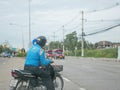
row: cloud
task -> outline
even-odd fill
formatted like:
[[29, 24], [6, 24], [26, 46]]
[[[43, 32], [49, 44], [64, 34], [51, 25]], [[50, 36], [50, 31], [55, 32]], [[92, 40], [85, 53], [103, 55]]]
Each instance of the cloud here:
[[8, 5], [10, 3], [8, 1], [2, 0], [0, 1], [0, 5]]
[[[81, 13], [78, 13], [82, 10], [87, 11], [97, 10], [105, 8], [115, 4], [115, 3], [119, 1], [120, 0], [83, 0], [85, 1], [81, 0], [31, 0], [31, 27], [32, 39], [37, 36], [41, 34], [46, 35], [51, 39], [52, 39], [53, 33], [54, 31], [59, 39], [60, 39], [61, 36], [59, 35], [62, 35], [62, 25], [68, 24], [65, 28], [66, 29], [67, 28], [68, 30], [65, 31], [65, 34], [72, 32], [72, 30], [68, 29], [69, 28], [73, 28], [78, 25], [80, 26], [76, 29], [73, 29], [79, 32], [80, 35], [81, 31]], [[0, 0], [0, 20], [2, 23], [0, 27], [0, 37], [1, 35], [0, 41], [4, 40], [5, 39], [10, 39], [10, 42], [15, 44], [17, 45], [18, 44], [22, 45], [18, 42], [21, 38], [21, 29], [24, 30], [25, 38], [25, 42], [28, 43], [28, 24], [29, 20], [28, 13], [28, 0]], [[120, 18], [120, 7], [116, 7], [107, 10], [103, 10], [98, 12], [92, 13], [84, 13], [84, 18], [90, 20], [109, 19], [116, 19]], [[86, 25], [85, 23], [84, 25], [86, 33], [88, 31], [90, 31], [90, 27], [89, 29], [90, 26], [94, 27], [91, 30], [95, 30], [97, 28], [101, 27], [107, 23], [102, 24], [98, 23], [89, 23]], [[102, 39], [100, 35], [96, 36], [92, 36], [92, 38], [87, 38], [90, 40], [96, 41], [94, 37], [101, 38], [102, 41]], [[9, 26], [9, 23], [14, 23], [19, 25], [21, 26]], [[19, 34], [16, 36], [15, 32], [19, 30]], [[77, 18], [76, 19], [72, 21], [72, 20], [77, 14]], [[5, 36], [6, 33], [9, 33], [9, 35]], [[22, 27], [22, 25], [26, 25], [26, 27]], [[7, 30], [11, 30], [9, 32], [5, 31]], [[15, 37], [15, 36], [18, 38], [12, 38]], [[117, 34], [119, 32], [118, 30]]]
[[44, 0], [31, 0], [31, 4], [35, 6], [35, 5], [39, 5], [42, 6], [48, 3], [50, 1]]
[[55, 10], [41, 11], [43, 12], [39, 11], [34, 12], [33, 17], [33, 21], [34, 19], [37, 23], [38, 20], [38, 22], [43, 21], [44, 22], [45, 20], [46, 24], [48, 22], [54, 22], [55, 23], [56, 22], [60, 24], [60, 23], [64, 23], [63, 24], [70, 20], [71, 17], [74, 17], [75, 14], [78, 14], [79, 10], [75, 9], [70, 9], [72, 10], [61, 10], [57, 11]]

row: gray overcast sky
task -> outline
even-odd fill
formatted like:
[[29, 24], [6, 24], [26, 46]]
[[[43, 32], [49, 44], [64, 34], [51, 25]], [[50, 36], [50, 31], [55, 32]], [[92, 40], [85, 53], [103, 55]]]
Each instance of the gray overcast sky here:
[[[84, 13], [84, 18], [88, 21], [85, 21], [84, 26], [84, 31], [85, 33], [89, 33], [104, 29], [105, 27], [109, 27], [112, 25], [119, 24], [120, 22], [120, 5], [112, 8], [109, 7], [111, 7], [118, 3], [120, 4], [120, 0], [71, 0], [31, 0], [31, 39], [32, 39], [40, 35], [44, 35], [48, 37], [48, 41], [54, 40], [53, 37], [55, 31], [56, 40], [57, 40], [61, 41], [63, 36], [62, 33], [62, 25], [65, 25], [65, 35], [74, 31], [78, 31], [77, 32], [79, 36], [81, 33], [81, 12], [83, 9]], [[6, 40], [14, 47], [22, 47], [22, 32], [24, 36], [25, 49], [26, 48], [28, 47], [29, 36], [28, 21], [29, 23], [28, 10], [28, 0], [0, 0], [0, 44], [1, 44]], [[112, 29], [109, 31], [91, 36], [87, 36], [86, 39], [91, 42], [95, 43], [101, 40], [106, 40], [114, 42], [120, 42], [120, 26], [116, 28]], [[104, 22], [101, 21], [97, 22], [92, 22], [95, 20], [113, 20], [115, 19], [119, 19], [119, 21], [110, 22], [112, 21]], [[88, 13], [88, 11], [93, 11], [95, 10], [100, 10], [102, 11], [100, 11]], [[105, 10], [101, 10], [102, 9], [106, 9]]]

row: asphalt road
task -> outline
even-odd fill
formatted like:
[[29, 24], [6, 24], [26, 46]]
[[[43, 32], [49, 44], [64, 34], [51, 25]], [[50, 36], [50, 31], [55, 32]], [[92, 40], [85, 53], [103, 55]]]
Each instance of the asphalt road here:
[[[64, 90], [120, 90], [120, 62], [113, 61], [113, 60], [106, 59], [102, 60], [104, 59], [87, 58], [72, 58], [68, 57], [64, 60], [54, 60], [55, 62], [55, 64], [60, 64], [64, 65], [64, 69], [61, 73], [63, 77], [65, 83]], [[14, 68], [23, 69], [24, 62], [24, 58], [1, 58], [0, 56], [0, 90], [9, 90], [9, 82], [11, 78], [12, 80], [11, 74], [10, 76], [10, 71]]]
[[15, 68], [22, 69], [23, 69], [23, 67], [24, 59], [22, 58], [14, 58], [16, 57], [12, 58], [4, 58], [0, 57], [0, 90], [9, 90], [9, 83], [12, 78], [11, 75], [11, 70]]
[[78, 58], [70, 59], [72, 58], [67, 58], [67, 60], [63, 61], [61, 61], [61, 64], [65, 65], [64, 66], [63, 76], [67, 79], [67, 84], [70, 83], [74, 84], [75, 86], [74, 88], [73, 85], [71, 89], [69, 89], [66, 87], [65, 86], [65, 90], [120, 90], [120, 62], [112, 61], [111, 62], [108, 58], [107, 60], [99, 59], [99, 60], [92, 58], [84, 59], [86, 58]]

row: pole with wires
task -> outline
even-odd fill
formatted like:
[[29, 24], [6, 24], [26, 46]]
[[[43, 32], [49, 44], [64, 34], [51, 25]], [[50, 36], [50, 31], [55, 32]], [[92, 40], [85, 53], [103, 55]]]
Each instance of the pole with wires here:
[[82, 40], [81, 45], [82, 45], [81, 49], [82, 51], [81, 56], [84, 57], [84, 12], [82, 10]]
[[53, 35], [54, 39], [54, 43], [56, 40], [55, 41], [56, 36], [54, 31], [54, 37]]
[[64, 24], [63, 26], [63, 54], [64, 52]]

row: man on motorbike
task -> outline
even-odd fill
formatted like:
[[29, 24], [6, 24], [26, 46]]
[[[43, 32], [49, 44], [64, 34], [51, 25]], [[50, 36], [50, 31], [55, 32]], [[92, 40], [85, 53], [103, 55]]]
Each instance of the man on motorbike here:
[[49, 65], [52, 61], [51, 60], [47, 60], [45, 57], [45, 53], [43, 49], [43, 48], [45, 45], [47, 40], [46, 39], [44, 36], [40, 36], [38, 37], [35, 39], [34, 39], [32, 43], [33, 43], [32, 47], [29, 49], [27, 54], [24, 68], [26, 70], [28, 70], [32, 72], [41, 77], [43, 82], [47, 88], [47, 90], [55, 90], [54, 85], [51, 78], [50, 73], [44, 68], [39, 68], [42, 67]]

